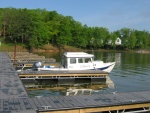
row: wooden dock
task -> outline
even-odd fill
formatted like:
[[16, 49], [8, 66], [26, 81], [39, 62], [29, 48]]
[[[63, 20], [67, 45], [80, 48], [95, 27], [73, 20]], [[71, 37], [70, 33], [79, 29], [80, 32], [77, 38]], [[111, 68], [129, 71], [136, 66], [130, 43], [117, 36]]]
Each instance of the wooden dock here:
[[39, 56], [39, 55], [27, 52], [16, 52], [15, 56], [14, 53], [15, 52], [9, 52], [7, 53], [11, 61], [16, 63], [19, 64], [25, 64], [23, 63], [28, 64], [30, 64], [36, 62], [40, 62], [38, 61], [43, 62], [47, 63], [46, 62], [52, 63], [56, 62], [56, 59], [52, 58], [46, 58], [43, 56]]
[[78, 113], [95, 112], [110, 111], [110, 112], [114, 111], [118, 112], [118, 111], [123, 113], [124, 110], [140, 108], [140, 111], [150, 111], [150, 91], [145, 91], [141, 92], [135, 92], [107, 94], [103, 94], [91, 96], [87, 95], [81, 96], [53, 96], [49, 97], [29, 98], [22, 98], [4, 99], [0, 99], [0, 112], [3, 111], [4, 111], [7, 113], [19, 113], [17, 112], [24, 113], [33, 113], [37, 112], [44, 113]]
[[6, 53], [0, 53], [0, 95], [1, 99], [15, 98], [24, 97], [28, 97], [28, 95], [21, 81], [19, 76], [18, 75], [15, 70], [12, 63]]
[[25, 71], [17, 72], [21, 79], [70, 79], [75, 78], [73, 79], [78, 78], [104, 78], [109, 75], [107, 74], [109, 73], [104, 72], [100, 70], [90, 70], [74, 71], [69, 71], [71, 70], [65, 71], [61, 71], [62, 70], [58, 71]]
[[[119, 112], [126, 113], [127, 113], [126, 110], [132, 109], [137, 110], [139, 110], [135, 112], [139, 112], [150, 111], [150, 91], [132, 92], [127, 92], [121, 93], [113, 92], [109, 94], [90, 95], [78, 96], [60, 96], [42, 97], [30, 98], [27, 93], [18, 75], [15, 70], [11, 61], [6, 53], [0, 53], [0, 113], [52, 113], [72, 113], [101, 112], [105, 111], [114, 112], [121, 113]], [[133, 111], [128, 111], [128, 113], [131, 113]]]

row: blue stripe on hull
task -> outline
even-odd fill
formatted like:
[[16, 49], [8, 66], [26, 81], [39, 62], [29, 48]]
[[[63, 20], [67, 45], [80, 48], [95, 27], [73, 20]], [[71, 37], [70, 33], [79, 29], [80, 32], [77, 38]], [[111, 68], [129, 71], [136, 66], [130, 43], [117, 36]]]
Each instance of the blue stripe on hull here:
[[110, 67], [108, 65], [107, 67], [99, 68], [97, 69], [100, 70], [104, 70]]
[[108, 68], [113, 65], [115, 64], [113, 64], [102, 68], [95, 68], [94, 71], [95, 69], [102, 70], [102, 71]]
[[110, 67], [108, 66], [106, 67], [100, 68], [90, 69], [93, 70], [104, 70]]

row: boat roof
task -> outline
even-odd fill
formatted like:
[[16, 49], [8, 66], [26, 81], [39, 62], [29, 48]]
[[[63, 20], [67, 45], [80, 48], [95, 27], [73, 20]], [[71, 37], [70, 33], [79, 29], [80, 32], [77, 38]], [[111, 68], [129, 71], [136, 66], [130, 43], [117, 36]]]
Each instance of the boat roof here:
[[65, 52], [63, 55], [67, 57], [74, 57], [79, 58], [80, 57], [85, 58], [89, 58], [90, 56], [90, 58], [95, 56], [93, 54], [89, 54], [84, 52]]

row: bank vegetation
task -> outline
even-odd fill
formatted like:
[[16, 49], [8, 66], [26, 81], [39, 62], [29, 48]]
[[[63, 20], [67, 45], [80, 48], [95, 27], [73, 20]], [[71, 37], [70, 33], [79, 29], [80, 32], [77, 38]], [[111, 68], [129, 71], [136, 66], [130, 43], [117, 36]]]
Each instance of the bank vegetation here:
[[[140, 50], [141, 49], [149, 49], [150, 47], [150, 34], [149, 32], [144, 30], [140, 31], [135, 29], [123, 28], [119, 30], [112, 32], [108, 32], [110, 31], [106, 28], [102, 27], [90, 27], [85, 24], [84, 26], [81, 22], [80, 22], [73, 19], [73, 17], [69, 16], [65, 16], [61, 14], [58, 14], [57, 11], [48, 11], [44, 9], [25, 9], [27, 8], [19, 9], [13, 8], [9, 7], [11, 8], [0, 8], [0, 41], [3, 43], [13, 45], [14, 43], [30, 50], [34, 48], [47, 49], [51, 46], [53, 47], [57, 47], [59, 49], [64, 49], [64, 47], [70, 47], [82, 49], [114, 49], [112, 50], [119, 49], [123, 50], [128, 49], [132, 49], [132, 50], [136, 49]], [[122, 42], [121, 46], [116, 46], [115, 42], [118, 37], [120, 38]]]

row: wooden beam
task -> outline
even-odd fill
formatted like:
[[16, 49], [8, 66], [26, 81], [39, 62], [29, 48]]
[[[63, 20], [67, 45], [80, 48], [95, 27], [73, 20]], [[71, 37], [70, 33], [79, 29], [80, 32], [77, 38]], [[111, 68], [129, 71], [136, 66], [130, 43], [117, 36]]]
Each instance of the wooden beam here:
[[145, 103], [143, 104], [139, 104], [127, 105], [113, 106], [106, 107], [94, 108], [88, 108], [82, 109], [68, 110], [53, 111], [39, 112], [42, 113], [86, 113], [95, 112], [110, 111], [114, 111], [128, 109], [133, 109], [146, 107], [150, 107], [150, 103]]
[[79, 76], [77, 77], [86, 76], [86, 77], [89, 76], [97, 77], [102, 76], [108, 76], [108, 74], [100, 74], [102, 73], [98, 74], [57, 74], [53, 73], [55, 74], [19, 74], [20, 77], [27, 77], [25, 76], [30, 77], [35, 76], [39, 77], [37, 76], [42, 77], [52, 77], [53, 75], [53, 77], [57, 76], [61, 76], [59, 77], [64, 76], [64, 77], [67, 76], [73, 77], [77, 76], [75, 77]]
[[56, 111], [52, 111], [40, 112], [38, 113], [85, 113], [79, 110], [81, 109], [77, 109], [75, 110], [64, 110]]
[[150, 103], [146, 103], [144, 104], [139, 104], [127, 105], [113, 106], [108, 107], [94, 108], [81, 109], [82, 113], [96, 112], [103, 111], [112, 111], [116, 110], [114, 111], [118, 110], [131, 109], [141, 108], [146, 107], [150, 107]]

